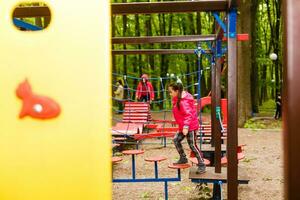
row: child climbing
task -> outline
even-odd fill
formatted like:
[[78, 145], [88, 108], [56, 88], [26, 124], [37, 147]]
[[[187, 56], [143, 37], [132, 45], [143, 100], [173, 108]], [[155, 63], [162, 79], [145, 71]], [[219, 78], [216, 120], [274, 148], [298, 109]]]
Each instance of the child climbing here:
[[141, 80], [138, 85], [136, 93], [136, 97], [138, 101], [150, 102], [154, 100], [154, 92], [153, 87], [151, 83], [148, 79], [148, 75], [147, 74], [143, 74], [141, 77]]
[[171, 83], [168, 88], [170, 94], [172, 98], [172, 102], [173, 108], [172, 110], [175, 120], [179, 127], [178, 131], [175, 136], [173, 140], [176, 148], [180, 156], [179, 160], [175, 164], [184, 164], [188, 162], [186, 155], [181, 144], [182, 140], [186, 137], [190, 148], [195, 155], [198, 161], [198, 168], [196, 172], [198, 174], [204, 173], [206, 171], [206, 167], [200, 151], [196, 144], [196, 134], [199, 128], [199, 124], [196, 109], [194, 105], [194, 100], [193, 96], [186, 91], [184, 91], [181, 83]]

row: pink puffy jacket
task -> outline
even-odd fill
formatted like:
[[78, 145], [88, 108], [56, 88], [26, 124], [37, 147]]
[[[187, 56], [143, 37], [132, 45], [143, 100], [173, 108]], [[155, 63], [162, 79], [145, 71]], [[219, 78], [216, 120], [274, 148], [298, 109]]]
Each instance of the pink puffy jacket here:
[[180, 102], [180, 109], [178, 109], [177, 104], [176, 106], [177, 100], [179, 98], [175, 97], [172, 100], [173, 107], [172, 111], [177, 124], [179, 125], [179, 129], [180, 133], [182, 131], [184, 126], [189, 126], [189, 131], [198, 130], [199, 126], [198, 118], [196, 108], [194, 104], [195, 102], [193, 96], [187, 92], [184, 92]]
[[140, 77], [143, 78], [147, 81], [144, 83], [141, 81], [139, 82], [136, 93], [136, 97], [139, 99], [143, 96], [151, 95], [150, 96], [150, 100], [154, 100], [154, 90], [152, 85], [151, 82], [148, 81], [148, 75], [144, 74]]

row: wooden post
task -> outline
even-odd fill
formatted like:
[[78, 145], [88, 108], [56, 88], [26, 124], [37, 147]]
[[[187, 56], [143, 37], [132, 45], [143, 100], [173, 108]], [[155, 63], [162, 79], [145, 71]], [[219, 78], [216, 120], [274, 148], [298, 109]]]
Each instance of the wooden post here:
[[300, 79], [299, 77], [300, 71], [299, 65], [300, 61], [300, 53], [299, 49], [300, 43], [300, 20], [300, 0], [285, 0], [283, 6], [285, 24], [284, 37], [284, 80], [283, 84], [284, 88], [282, 97], [283, 97], [283, 114], [284, 148], [285, 164], [284, 162], [285, 170], [285, 199], [300, 199], [299, 187], [300, 183], [300, 161], [299, 157], [300, 147], [299, 120], [300, 116], [300, 95], [299, 91]]
[[238, 110], [237, 101], [237, 93], [238, 89], [237, 82], [237, 47], [236, 28], [236, 17], [237, 13], [235, 9], [230, 9], [228, 16], [228, 115], [227, 146], [227, 151], [228, 165], [227, 170], [228, 178], [227, 176], [228, 182], [228, 199], [233, 200], [238, 200], [238, 184], [237, 177], [238, 179], [237, 156], [237, 146], [238, 142], [237, 133]]
[[[221, 126], [220, 122], [216, 117], [215, 136], [215, 172], [217, 173], [221, 173]], [[215, 79], [215, 106], [219, 108], [219, 112], [221, 112], [220, 104], [221, 100], [221, 51], [219, 55], [217, 55], [215, 69], [216, 70], [215, 75], [216, 76]], [[222, 41], [216, 41], [220, 43], [220, 47], [221, 45]]]

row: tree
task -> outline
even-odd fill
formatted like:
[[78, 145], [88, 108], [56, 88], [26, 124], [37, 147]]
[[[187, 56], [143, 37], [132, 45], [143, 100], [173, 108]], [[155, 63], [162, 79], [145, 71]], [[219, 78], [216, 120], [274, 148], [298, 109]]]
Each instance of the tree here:
[[[250, 81], [251, 61], [251, 45], [250, 41], [244, 41], [238, 43], [238, 125], [243, 126], [245, 122], [251, 115], [251, 98], [250, 91], [251, 91], [250, 87], [251, 83]], [[240, 14], [238, 17], [238, 30], [237, 28], [238, 33], [252, 33], [251, 20], [249, 14], [251, 11], [252, 0], [248, 0], [240, 4], [239, 10]]]

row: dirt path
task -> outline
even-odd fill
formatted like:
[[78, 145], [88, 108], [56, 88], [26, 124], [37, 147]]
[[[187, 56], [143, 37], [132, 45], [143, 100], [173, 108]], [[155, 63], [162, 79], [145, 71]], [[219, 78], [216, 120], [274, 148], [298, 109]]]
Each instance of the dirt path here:
[[[247, 144], [245, 151], [246, 158], [238, 164], [247, 170], [247, 174], [250, 179], [249, 185], [245, 185], [239, 186], [239, 198], [243, 200], [279, 200], [283, 199], [283, 168], [282, 145], [282, 133], [278, 130], [261, 130], [255, 131], [247, 129], [239, 129], [239, 144]], [[143, 145], [141, 148], [145, 150], [145, 154], [137, 156], [137, 178], [148, 177], [153, 177], [153, 164], [144, 161], [144, 158], [159, 155], [167, 156], [169, 160], [159, 163], [159, 177], [176, 177], [176, 171], [168, 169], [168, 164], [178, 158], [177, 152], [171, 143], [165, 148], [159, 148], [161, 145]], [[113, 200], [131, 200], [150, 199], [157, 200], [164, 199], [164, 187], [163, 183], [113, 183]], [[182, 171], [182, 182], [177, 182], [169, 183], [169, 200], [201, 199], [197, 195], [196, 185], [192, 183], [188, 178], [189, 169]], [[131, 156], [121, 156], [124, 160], [120, 163], [113, 166], [113, 177], [118, 178], [130, 178], [131, 174]], [[145, 142], [160, 143], [159, 139], [150, 139]], [[223, 188], [223, 197], [226, 197], [226, 184]], [[188, 147], [185, 142], [184, 147], [188, 153]]]

